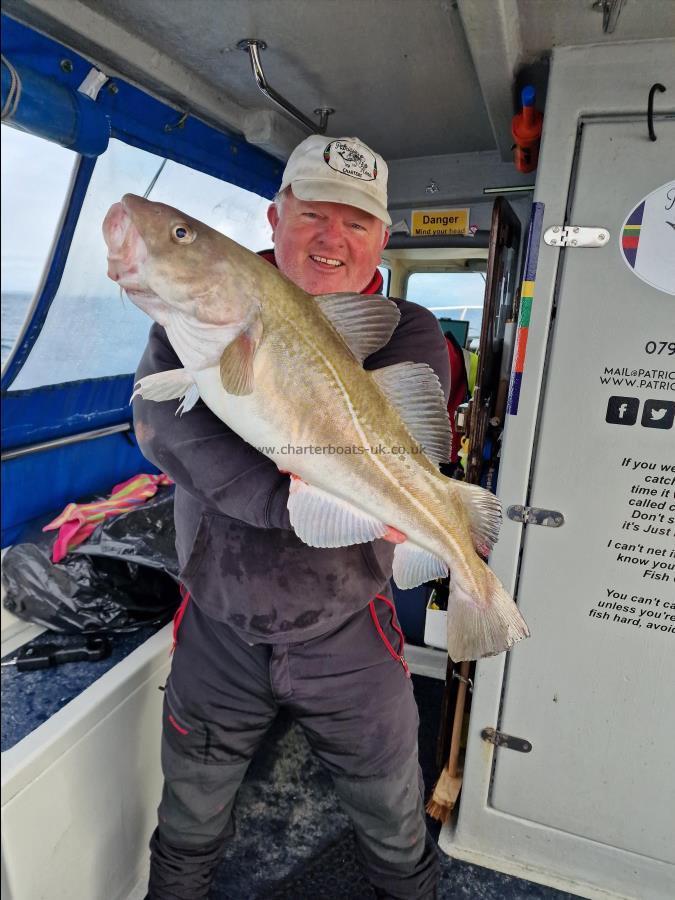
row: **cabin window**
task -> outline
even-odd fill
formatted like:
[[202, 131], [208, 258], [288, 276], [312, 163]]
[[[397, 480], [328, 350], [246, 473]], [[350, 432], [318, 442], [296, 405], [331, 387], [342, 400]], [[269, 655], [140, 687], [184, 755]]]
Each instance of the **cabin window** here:
[[157, 181], [148, 196], [150, 200], [162, 202], [174, 207], [218, 230], [250, 250], [257, 251], [272, 247], [272, 232], [266, 217], [266, 213], [271, 201], [251, 192], [168, 159]]
[[[150, 318], [131, 303], [107, 277], [106, 250], [100, 227], [108, 208], [126, 193], [133, 193], [170, 204], [218, 229], [253, 250], [271, 245], [271, 233], [264, 214], [270, 201], [223, 181], [116, 140], [111, 140], [107, 151], [98, 159], [80, 214], [62, 279], [42, 330], [28, 358], [12, 385], [12, 389], [18, 390], [100, 377], [134, 373], [143, 351], [151, 323]], [[37, 198], [32, 208], [39, 208]]]
[[467, 345], [480, 338], [485, 288], [485, 274], [480, 272], [412, 272], [408, 278], [406, 290], [406, 299], [428, 308], [439, 318], [444, 318], [468, 321], [469, 325]]
[[381, 265], [377, 267], [383, 279], [383, 285], [381, 293], [385, 296], [389, 296], [390, 285], [391, 277], [391, 271], [387, 266]]
[[41, 138], [3, 124], [0, 130], [1, 142], [1, 252], [2, 271], [1, 302], [1, 355], [3, 366], [21, 332], [32, 301], [41, 282], [68, 193], [77, 154]]

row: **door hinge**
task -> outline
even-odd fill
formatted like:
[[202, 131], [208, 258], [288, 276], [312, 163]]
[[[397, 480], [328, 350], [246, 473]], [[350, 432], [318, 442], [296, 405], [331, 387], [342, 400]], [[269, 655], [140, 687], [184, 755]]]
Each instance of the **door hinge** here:
[[532, 744], [525, 739], [509, 735], [488, 726], [481, 731], [481, 738], [485, 741], [491, 743], [497, 747], [503, 747], [525, 753], [532, 751]]
[[571, 226], [553, 226], [547, 229], [544, 234], [544, 241], [547, 245], [554, 246], [589, 248], [597, 248], [605, 246], [609, 242], [610, 234], [606, 228], [594, 226]]
[[554, 510], [544, 509], [519, 505], [512, 505], [507, 508], [507, 517], [513, 521], [530, 525], [539, 525], [549, 527], [561, 527], [564, 523], [564, 515], [560, 512]]

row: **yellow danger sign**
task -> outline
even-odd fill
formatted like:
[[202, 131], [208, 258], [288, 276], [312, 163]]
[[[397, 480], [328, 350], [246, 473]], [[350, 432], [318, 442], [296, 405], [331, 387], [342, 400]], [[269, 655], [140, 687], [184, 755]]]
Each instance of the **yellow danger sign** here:
[[446, 209], [412, 210], [411, 236], [450, 235], [470, 235], [469, 224], [469, 218], [470, 208], [462, 208], [460, 209]]

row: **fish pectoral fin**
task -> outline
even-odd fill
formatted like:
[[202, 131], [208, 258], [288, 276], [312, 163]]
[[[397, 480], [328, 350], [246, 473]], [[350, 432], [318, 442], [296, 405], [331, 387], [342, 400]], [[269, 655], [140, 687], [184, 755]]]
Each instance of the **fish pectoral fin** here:
[[244, 330], [224, 349], [220, 361], [220, 376], [223, 387], [227, 393], [239, 396], [251, 394], [254, 386], [253, 361], [263, 335], [263, 326], [261, 316], [258, 313]]
[[367, 356], [382, 348], [390, 339], [400, 319], [400, 311], [395, 303], [382, 295], [369, 295], [342, 293], [315, 296], [323, 313], [339, 333], [354, 355], [361, 364]]
[[498, 538], [502, 520], [502, 514], [501, 503], [493, 493], [477, 485], [473, 485], [458, 481], [451, 481], [451, 489], [459, 494], [468, 517], [472, 538], [476, 551], [483, 556], [489, 556]]
[[180, 416], [191, 410], [200, 398], [200, 394], [197, 385], [193, 383], [188, 389], [176, 411], [175, 415]]
[[448, 566], [442, 559], [410, 541], [395, 545], [393, 561], [393, 578], [399, 588], [404, 589], [410, 589], [418, 586], [432, 579], [445, 577], [448, 573]]
[[362, 512], [350, 503], [323, 490], [308, 484], [296, 476], [292, 476], [288, 504], [290, 521], [297, 536], [310, 547], [325, 548], [335, 548], [368, 542], [384, 536], [387, 531], [387, 526], [376, 518]]
[[472, 660], [495, 655], [511, 648], [514, 643], [529, 636], [529, 630], [516, 604], [495, 575], [486, 567], [488, 574], [486, 596], [473, 598], [463, 590], [452, 576], [450, 581], [447, 615], [448, 654], [454, 662]]
[[199, 398], [199, 391], [195, 383], [193, 375], [183, 368], [159, 372], [149, 375], [136, 382], [130, 403], [137, 397], [147, 400], [160, 401], [180, 398], [182, 402], [176, 412], [181, 414], [192, 408]]
[[449, 460], [451, 445], [451, 434], [448, 413], [442, 387], [438, 378], [432, 369], [425, 363], [403, 362], [372, 371], [371, 375], [387, 398], [396, 409], [414, 441], [422, 450], [429, 460], [437, 466]]

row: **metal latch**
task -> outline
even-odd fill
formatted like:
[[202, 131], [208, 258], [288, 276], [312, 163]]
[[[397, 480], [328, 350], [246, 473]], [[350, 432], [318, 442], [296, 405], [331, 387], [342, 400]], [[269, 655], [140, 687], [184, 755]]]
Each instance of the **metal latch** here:
[[530, 525], [540, 525], [550, 527], [561, 527], [564, 523], [564, 515], [558, 511], [520, 505], [512, 505], [507, 508], [507, 517], [513, 521]]
[[544, 241], [547, 245], [554, 246], [589, 248], [595, 248], [602, 247], [608, 243], [610, 236], [608, 229], [595, 226], [551, 226], [544, 234]]
[[498, 747], [503, 747], [525, 753], [532, 751], [532, 744], [525, 739], [512, 736], [496, 730], [496, 729], [489, 727], [481, 730], [481, 737], [484, 741], [489, 742]]

